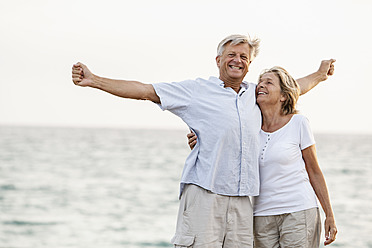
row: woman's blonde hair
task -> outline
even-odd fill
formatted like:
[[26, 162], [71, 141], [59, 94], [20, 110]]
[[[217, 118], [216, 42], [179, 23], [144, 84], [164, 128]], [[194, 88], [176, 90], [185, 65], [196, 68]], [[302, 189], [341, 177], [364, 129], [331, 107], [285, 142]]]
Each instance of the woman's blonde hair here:
[[275, 66], [270, 69], [266, 70], [261, 73], [259, 77], [259, 81], [260, 81], [262, 76], [267, 73], [273, 73], [278, 76], [280, 83], [281, 93], [285, 96], [286, 100], [282, 103], [282, 112], [286, 115], [299, 113], [296, 109], [297, 100], [298, 100], [300, 93], [300, 88], [297, 82], [284, 68], [277, 66]]

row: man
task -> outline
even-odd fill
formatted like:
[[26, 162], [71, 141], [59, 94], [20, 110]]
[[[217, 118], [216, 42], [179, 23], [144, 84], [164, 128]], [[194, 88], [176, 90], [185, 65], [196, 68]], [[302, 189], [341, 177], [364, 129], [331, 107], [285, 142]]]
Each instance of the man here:
[[[255, 100], [255, 84], [243, 82], [245, 76], [251, 63], [258, 52], [259, 40], [240, 35], [232, 35], [222, 40], [219, 45], [216, 60], [219, 71], [219, 78], [211, 77], [207, 80], [203, 79], [188, 80], [177, 83], [144, 84], [136, 81], [114, 80], [100, 77], [91, 73], [86, 66], [80, 63], [73, 65], [72, 72], [73, 81], [76, 85], [96, 88], [120, 97], [135, 99], [149, 100], [158, 104], [164, 110], [168, 110], [180, 117], [198, 137], [198, 142], [185, 163], [180, 186], [180, 206], [177, 224], [176, 233], [172, 240], [175, 247], [201, 247], [206, 248], [229, 247], [253, 247], [253, 219], [252, 208], [249, 196], [258, 195], [259, 186], [258, 165], [258, 135], [261, 125], [261, 114]], [[333, 73], [333, 60], [323, 61], [318, 71], [304, 78], [298, 79], [303, 94]]]

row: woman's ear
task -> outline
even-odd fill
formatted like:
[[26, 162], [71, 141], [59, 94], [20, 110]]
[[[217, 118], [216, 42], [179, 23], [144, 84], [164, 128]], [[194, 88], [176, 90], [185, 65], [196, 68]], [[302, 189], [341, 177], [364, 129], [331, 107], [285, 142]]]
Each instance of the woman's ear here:
[[284, 102], [288, 99], [287, 98], [282, 92], [281, 95], [280, 102]]

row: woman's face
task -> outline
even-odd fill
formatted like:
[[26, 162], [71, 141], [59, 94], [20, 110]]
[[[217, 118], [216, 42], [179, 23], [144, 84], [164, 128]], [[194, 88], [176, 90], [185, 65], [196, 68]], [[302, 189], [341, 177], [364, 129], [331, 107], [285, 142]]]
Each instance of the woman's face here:
[[271, 72], [270, 72], [263, 74], [256, 88], [256, 100], [260, 107], [279, 105], [281, 106], [282, 102], [285, 101], [285, 97], [282, 95], [280, 85], [280, 79], [275, 73]]

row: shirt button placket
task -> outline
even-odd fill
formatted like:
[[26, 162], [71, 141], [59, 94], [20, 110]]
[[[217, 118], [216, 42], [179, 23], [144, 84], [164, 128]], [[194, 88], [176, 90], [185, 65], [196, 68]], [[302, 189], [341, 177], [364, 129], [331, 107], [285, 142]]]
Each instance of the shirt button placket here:
[[266, 142], [261, 152], [261, 160], [264, 160], [264, 155], [266, 151], [268, 144], [271, 138], [270, 139], [270, 134], [267, 134], [267, 137]]
[[240, 185], [240, 193], [242, 194], [246, 193], [247, 183], [246, 176], [247, 178], [246, 171], [247, 166], [246, 151], [247, 149], [245, 139], [246, 141], [245, 132], [245, 126], [242, 122], [241, 115], [242, 117], [242, 112], [243, 106], [242, 108], [241, 103], [239, 95], [237, 95], [237, 102], [239, 118], [241, 129], [241, 162]]

